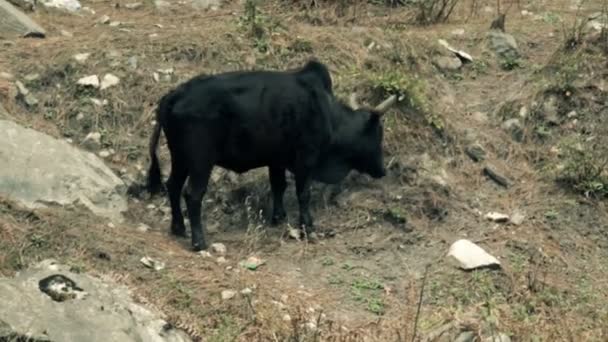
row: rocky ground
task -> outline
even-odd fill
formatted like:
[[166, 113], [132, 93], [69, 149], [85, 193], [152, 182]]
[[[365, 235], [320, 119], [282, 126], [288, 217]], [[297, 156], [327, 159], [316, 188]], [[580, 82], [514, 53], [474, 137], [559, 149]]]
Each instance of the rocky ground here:
[[[180, 2], [83, 1], [66, 8], [15, 0], [16, 7], [34, 21], [38, 34], [29, 34], [22, 24], [0, 25], [0, 128], [0, 196], [0, 298], [14, 298], [19, 291], [33, 298], [0, 311], [0, 340], [27, 334], [18, 317], [35, 306], [80, 312], [80, 296], [59, 303], [37, 288], [52, 258], [66, 267], [57, 269], [104, 305], [141, 308], [140, 316], [117, 309], [116, 316], [98, 315], [132, 323], [131, 340], [157, 331], [160, 340], [243, 341], [605, 341], [608, 337], [608, 289], [607, 140], [606, 4], [602, 1], [458, 1], [449, 16], [411, 2], [394, 7], [379, 2], [271, 1]], [[270, 201], [266, 169], [242, 175], [216, 170], [205, 205], [212, 248], [206, 253], [191, 253], [188, 240], [170, 237], [168, 199], [130, 191], [143, 181], [156, 101], [170, 88], [196, 74], [255, 68], [282, 69], [299, 66], [312, 55], [330, 66], [337, 94], [344, 98], [354, 90], [369, 104], [396, 93], [405, 99], [385, 117], [388, 176], [379, 181], [354, 173], [340, 187], [313, 185], [313, 214], [320, 229], [333, 232], [314, 244], [290, 238], [290, 227], [298, 217], [292, 179], [286, 195], [289, 223], [276, 227], [268, 225]], [[463, 238], [482, 248], [495, 266], [465, 270], [452, 256]], [[104, 302], [105, 291], [116, 286], [121, 300]], [[168, 175], [169, 157], [164, 145], [161, 154], [164, 176]], [[79, 340], [77, 336], [58, 336], [48, 329], [46, 338]], [[498, 13], [506, 13], [504, 33], [498, 20]]]

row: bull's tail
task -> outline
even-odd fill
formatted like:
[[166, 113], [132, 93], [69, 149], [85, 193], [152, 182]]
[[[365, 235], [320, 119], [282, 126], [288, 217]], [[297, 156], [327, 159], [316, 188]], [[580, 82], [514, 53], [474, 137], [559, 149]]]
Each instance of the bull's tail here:
[[149, 146], [150, 164], [147, 177], [147, 189], [150, 194], [155, 194], [160, 192], [162, 185], [162, 177], [158, 158], [157, 153], [158, 144], [160, 139], [161, 128], [161, 124], [158, 119], [155, 124], [153, 132], [150, 141]]

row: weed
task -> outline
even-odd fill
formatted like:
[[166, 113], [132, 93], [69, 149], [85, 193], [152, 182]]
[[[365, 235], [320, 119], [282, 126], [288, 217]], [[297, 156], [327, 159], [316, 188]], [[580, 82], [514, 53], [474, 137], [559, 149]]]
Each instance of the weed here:
[[385, 310], [385, 305], [383, 301], [379, 296], [384, 286], [381, 282], [375, 279], [363, 278], [357, 278], [351, 284], [351, 294], [354, 300], [365, 304], [367, 310], [375, 314], [380, 315], [384, 314]]
[[321, 264], [324, 266], [330, 266], [335, 264], [335, 262], [332, 258], [328, 257], [327, 257], [325, 258], [324, 258]]
[[353, 269], [355, 267], [353, 266], [347, 262], [346, 262], [342, 265], [342, 269], [349, 271]]
[[567, 187], [588, 196], [604, 196], [608, 195], [608, 169], [607, 171], [608, 159], [604, 150], [585, 146], [581, 143], [574, 140], [568, 139], [560, 144], [560, 149], [562, 153], [563, 164], [557, 168], [558, 172], [556, 176], [556, 180]]
[[500, 66], [503, 70], [510, 71], [511, 71], [522, 66], [519, 58], [508, 57], [501, 59]]
[[416, 76], [410, 76], [407, 74], [391, 70], [389, 71], [369, 74], [368, 77], [371, 81], [374, 92], [380, 97], [385, 97], [388, 95], [396, 95], [406, 100], [407, 105], [415, 111], [423, 114], [428, 124], [435, 129], [441, 132], [445, 126], [443, 120], [435, 113], [430, 110], [430, 103], [425, 94], [425, 83]]

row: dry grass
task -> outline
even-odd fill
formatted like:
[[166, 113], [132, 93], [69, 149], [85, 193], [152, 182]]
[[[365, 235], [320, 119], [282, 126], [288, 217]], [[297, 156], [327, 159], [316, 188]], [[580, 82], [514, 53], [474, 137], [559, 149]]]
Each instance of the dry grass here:
[[[80, 208], [24, 210], [4, 200], [0, 204], [0, 268], [4, 276], [43, 258], [54, 257], [83, 271], [109, 276], [135, 290], [139, 300], [160, 308], [172, 323], [204, 341], [404, 341], [437, 339], [443, 327], [448, 335], [467, 329], [484, 338], [503, 331], [514, 338], [548, 340], [605, 340], [607, 257], [606, 211], [602, 202], [585, 202], [561, 191], [538, 170], [538, 161], [546, 157], [549, 143], [514, 143], [495, 115], [502, 102], [514, 102], [514, 110], [533, 101], [542, 88], [532, 64], [554, 64], [549, 55], [561, 45], [560, 39], [546, 36], [557, 28], [550, 22], [513, 15], [508, 17], [507, 30], [515, 35], [528, 59], [524, 67], [507, 73], [486, 53], [483, 36], [495, 14], [479, 11], [469, 16], [471, 2], [463, 1], [446, 24], [427, 27], [407, 26], [412, 14], [410, 7], [393, 9], [383, 15], [368, 15], [384, 9], [366, 5], [344, 15], [337, 15], [334, 6], [320, 6], [305, 13], [271, 2], [260, 7], [259, 23], [263, 32], [256, 41], [243, 23], [244, 8], [236, 4], [205, 15], [177, 5], [169, 14], [159, 15], [148, 2], [141, 10], [131, 11], [95, 2], [96, 16], [74, 16], [40, 11], [33, 17], [50, 32], [45, 40], [19, 40], [0, 56], [0, 67], [21, 78], [36, 72], [41, 78], [27, 85], [44, 105], [30, 111], [11, 100], [5, 106], [17, 120], [58, 137], [70, 137], [77, 143], [92, 130], [103, 132], [102, 147], [117, 150], [108, 165], [138, 178], [147, 163], [146, 148], [153, 108], [160, 96], [172, 86], [196, 74], [242, 69], [295, 67], [313, 55], [329, 64], [340, 97], [357, 89], [364, 101], [375, 102], [383, 95], [374, 80], [391, 72], [424, 81], [418, 96], [430, 103], [425, 113], [403, 105], [388, 114], [386, 140], [391, 176], [377, 185], [353, 175], [334, 199], [323, 187], [314, 187], [314, 209], [319, 225], [337, 230], [338, 236], [317, 245], [292, 242], [284, 236], [284, 227], [271, 229], [258, 214], [266, 211], [268, 185], [263, 171], [233, 182], [223, 178], [212, 189], [208, 221], [220, 225], [212, 238], [229, 246], [226, 265], [188, 252], [188, 241], [171, 238], [166, 231], [165, 199], [154, 199], [155, 210], [145, 208], [150, 202], [131, 199], [128, 222], [112, 229]], [[463, 273], [443, 263], [443, 253], [454, 239], [464, 237], [475, 241], [503, 259], [504, 271]], [[447, 39], [483, 62], [454, 73], [439, 73], [430, 61], [445, 52], [435, 43], [440, 38]], [[94, 73], [101, 77], [110, 72], [121, 78], [120, 85], [103, 91], [84, 91], [74, 85], [77, 79]], [[527, 218], [521, 226], [497, 226], [482, 219], [487, 210], [509, 213], [523, 209]], [[501, 189], [481, 176], [485, 162], [515, 182], [509, 189]], [[481, 142], [488, 156], [484, 163], [472, 163], [462, 151], [471, 142]], [[238, 262], [255, 253], [269, 262], [255, 271], [240, 269]], [[168, 268], [158, 273], [143, 267], [138, 260], [145, 255], [164, 260]], [[564, 1], [533, 5], [536, 12], [570, 13]], [[254, 290], [250, 298], [239, 294], [231, 301], [221, 301], [221, 290], [247, 288]], [[154, 82], [152, 73], [172, 67], [175, 71], [170, 81]], [[124, 24], [116, 28], [94, 22], [104, 13]], [[603, 127], [599, 118], [579, 120], [598, 135]], [[406, 228], [385, 221], [387, 213], [407, 218]], [[446, 124], [440, 134], [429, 125], [430, 113]], [[594, 63], [601, 59], [594, 45], [582, 45]], [[487, 122], [479, 122], [467, 114], [478, 110], [489, 114]], [[78, 64], [71, 56], [84, 52], [92, 53], [86, 63]], [[154, 228], [144, 235], [132, 228], [142, 221]], [[289, 213], [297, 208], [293, 194], [285, 198]], [[87, 98], [108, 99], [108, 106], [96, 107]], [[590, 100], [578, 103], [591, 112], [600, 113]], [[445, 171], [446, 185], [438, 185], [435, 177]], [[465, 36], [452, 36], [452, 29], [465, 27]], [[132, 70], [127, 59], [136, 55], [138, 67]], [[99, 259], [100, 250], [111, 256], [111, 260]], [[477, 2], [477, 10], [495, 1]], [[62, 37], [61, 30], [71, 31], [73, 38]], [[432, 265], [426, 278], [423, 272], [427, 264]], [[319, 329], [305, 328], [313, 322]]]

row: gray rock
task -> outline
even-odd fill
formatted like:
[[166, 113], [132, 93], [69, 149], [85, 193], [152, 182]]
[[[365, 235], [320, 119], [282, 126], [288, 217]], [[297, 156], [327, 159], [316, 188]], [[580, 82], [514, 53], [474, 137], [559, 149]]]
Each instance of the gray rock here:
[[82, 7], [79, 1], [77, 0], [37, 0], [40, 1], [45, 7], [49, 7], [67, 11], [70, 12], [75, 12], [79, 11]]
[[522, 55], [520, 55], [517, 43], [515, 39], [512, 35], [496, 30], [491, 30], [488, 34], [490, 48], [497, 54], [500, 58], [513, 60], [517, 59]]
[[16, 81], [15, 84], [17, 87], [18, 91], [17, 96], [16, 95], [17, 100], [21, 101], [26, 104], [27, 107], [34, 107], [38, 105], [38, 101], [34, 95], [19, 81]]
[[6, 120], [0, 120], [0, 157], [0, 165], [11, 165], [0, 169], [0, 193], [30, 208], [44, 207], [46, 203], [56, 203], [60, 205], [68, 205], [79, 201], [95, 214], [122, 222], [123, 218], [121, 212], [127, 210], [127, 203], [123, 196], [126, 188], [123, 182], [101, 161], [91, 153], [80, 150], [66, 142]]
[[434, 64], [439, 68], [443, 70], [450, 71], [454, 71], [460, 69], [462, 65], [462, 63], [460, 59], [456, 57], [439, 56], [434, 59]]
[[473, 332], [469, 331], [465, 331], [461, 333], [460, 333], [456, 339], [455, 338], [454, 342], [473, 342], [475, 338], [475, 334]]
[[495, 336], [491, 336], [484, 339], [483, 338], [483, 342], [511, 342], [511, 340], [509, 336], [503, 333], [499, 333], [499, 334]]
[[482, 146], [478, 144], [475, 144], [468, 146], [465, 148], [465, 152], [472, 160], [476, 162], [482, 161], [486, 158], [486, 153]]
[[96, 150], [100, 148], [101, 146], [101, 134], [98, 132], [91, 132], [84, 138], [82, 142], [82, 146], [88, 150]]
[[0, 0], [0, 19], [0, 36], [13, 36], [36, 37], [43, 37], [47, 34], [44, 29], [26, 15], [20, 11], [14, 6], [5, 0]]
[[[142, 306], [132, 300], [130, 291], [126, 287], [116, 284], [109, 279], [100, 279], [81, 273], [77, 274], [69, 271], [69, 267], [57, 264], [52, 260], [46, 260], [18, 274], [13, 278], [0, 278], [0, 301], [2, 305], [0, 312], [0, 340], [4, 340], [4, 335], [16, 337], [28, 335], [36, 337], [35, 341], [54, 341], [75, 342], [82, 341], [97, 342], [116, 341], [187, 342], [192, 340], [183, 331], [175, 329], [166, 329], [167, 322], [160, 318], [160, 314]], [[57, 302], [39, 288], [39, 281], [54, 275], [59, 275], [74, 282], [83, 295], [61, 302]]]

